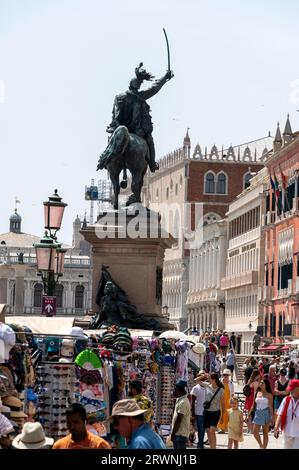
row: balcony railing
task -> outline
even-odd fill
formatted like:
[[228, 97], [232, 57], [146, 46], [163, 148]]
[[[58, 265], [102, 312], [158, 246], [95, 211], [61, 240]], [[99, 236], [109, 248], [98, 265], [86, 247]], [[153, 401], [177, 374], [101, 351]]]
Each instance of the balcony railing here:
[[[35, 253], [28, 254], [24, 253], [21, 257], [17, 253], [8, 251], [4, 254], [2, 249], [2, 253], [0, 255], [0, 265], [23, 264], [34, 266], [36, 266], [36, 257]], [[91, 263], [89, 258], [84, 258], [73, 256], [75, 257], [66, 257], [64, 265], [66, 267], [89, 267]]]
[[222, 279], [221, 282], [221, 289], [224, 290], [230, 289], [247, 285], [256, 285], [258, 282], [258, 271], [251, 270], [231, 277], [227, 277]]
[[244, 233], [230, 240], [229, 241], [229, 249], [231, 249], [237, 247], [242, 244], [250, 242], [260, 237], [261, 227], [259, 226], [254, 229]]
[[262, 301], [266, 302], [267, 303], [271, 302], [273, 298], [273, 286], [263, 286], [263, 294]]
[[273, 211], [268, 211], [265, 215], [265, 221], [264, 225], [267, 226], [275, 223], [275, 212]]
[[288, 297], [289, 293], [288, 295], [288, 288], [281, 288], [283, 289], [279, 289], [277, 293], [277, 298], [283, 298]]

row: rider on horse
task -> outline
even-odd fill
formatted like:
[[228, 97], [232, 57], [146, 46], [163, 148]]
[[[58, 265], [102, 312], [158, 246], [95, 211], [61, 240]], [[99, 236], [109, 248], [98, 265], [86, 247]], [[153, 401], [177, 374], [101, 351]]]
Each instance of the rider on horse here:
[[[151, 81], [154, 77], [141, 67], [144, 65], [141, 63], [135, 70], [136, 78], [133, 78], [130, 82], [129, 88], [126, 92], [115, 97], [112, 115], [112, 122], [107, 128], [107, 132], [112, 133], [120, 126], [126, 126], [129, 132], [143, 138], [147, 143], [149, 151], [149, 159], [148, 164], [152, 173], [160, 167], [155, 161], [155, 149], [152, 135], [153, 127], [150, 112], [150, 108], [146, 101], [157, 93], [167, 81], [173, 77], [172, 71], [168, 71], [161, 79], [156, 80], [152, 86], [146, 90], [139, 90], [144, 80]], [[105, 151], [100, 158], [98, 169], [105, 168], [113, 156], [113, 153]]]

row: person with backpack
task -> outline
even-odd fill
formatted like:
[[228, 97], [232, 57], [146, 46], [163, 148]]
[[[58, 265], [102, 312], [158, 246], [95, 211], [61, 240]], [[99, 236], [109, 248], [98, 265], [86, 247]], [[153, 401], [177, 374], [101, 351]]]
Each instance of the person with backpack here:
[[284, 449], [299, 449], [299, 379], [294, 379], [290, 381], [286, 391], [290, 392], [290, 395], [284, 398], [277, 412], [278, 415], [276, 421], [274, 431], [274, 437], [277, 438], [279, 437], [279, 427], [282, 430], [284, 438]]

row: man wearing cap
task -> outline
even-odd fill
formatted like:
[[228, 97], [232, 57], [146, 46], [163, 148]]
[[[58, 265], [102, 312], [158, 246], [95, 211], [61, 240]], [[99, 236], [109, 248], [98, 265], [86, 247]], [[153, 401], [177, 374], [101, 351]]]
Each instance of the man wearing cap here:
[[129, 449], [165, 449], [166, 447], [161, 438], [151, 427], [149, 424], [144, 422], [144, 414], [148, 411], [145, 409], [141, 409], [135, 400], [136, 399], [124, 399], [115, 403], [112, 409], [111, 419], [113, 420], [113, 427], [117, 430], [119, 434], [127, 439], [129, 443], [128, 446]]
[[171, 439], [173, 443], [175, 449], [186, 449], [187, 443], [190, 433], [191, 408], [189, 400], [187, 396], [187, 381], [179, 380], [175, 385], [175, 392], [176, 401], [172, 424]]
[[277, 412], [277, 417], [274, 430], [274, 435], [277, 439], [279, 436], [279, 426], [283, 432], [284, 436], [284, 449], [299, 449], [299, 379], [291, 380], [286, 390], [290, 392], [290, 395], [284, 398]]
[[204, 450], [204, 435], [205, 431], [204, 424], [203, 412], [204, 412], [203, 404], [205, 400], [205, 388], [199, 382], [206, 380], [207, 376], [206, 372], [203, 370], [201, 370], [195, 379], [196, 385], [191, 389], [192, 404], [191, 406], [192, 416], [196, 421], [197, 428], [198, 434], [198, 440], [197, 447]]

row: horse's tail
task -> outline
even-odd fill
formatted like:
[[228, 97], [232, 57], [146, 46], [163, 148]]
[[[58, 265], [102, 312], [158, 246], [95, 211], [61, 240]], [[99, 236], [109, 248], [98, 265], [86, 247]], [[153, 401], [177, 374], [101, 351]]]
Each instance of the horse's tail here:
[[126, 126], [119, 126], [114, 132], [109, 140], [107, 147], [100, 157], [97, 169], [107, 168], [107, 164], [116, 156], [122, 155], [125, 151], [130, 139], [128, 130]]

